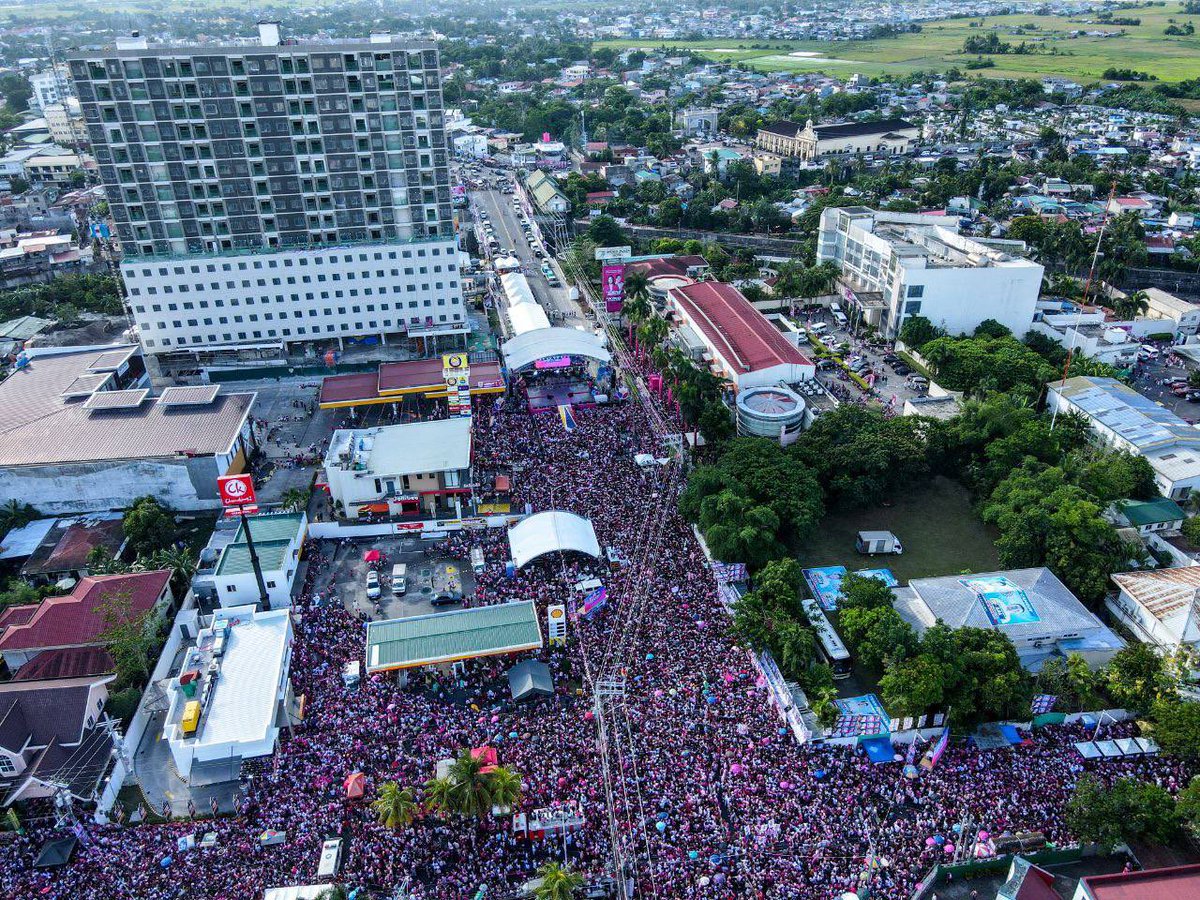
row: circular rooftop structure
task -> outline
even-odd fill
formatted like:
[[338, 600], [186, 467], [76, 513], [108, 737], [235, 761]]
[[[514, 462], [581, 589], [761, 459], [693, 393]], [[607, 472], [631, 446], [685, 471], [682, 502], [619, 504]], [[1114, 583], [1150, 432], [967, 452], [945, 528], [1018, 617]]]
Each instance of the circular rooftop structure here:
[[737, 396], [737, 429], [739, 434], [744, 435], [779, 438], [782, 433], [794, 433], [802, 429], [805, 417], [806, 405], [803, 397], [786, 387], [780, 386], [746, 388]]
[[684, 275], [665, 274], [649, 277], [647, 284], [649, 292], [656, 300], [664, 300], [668, 292], [673, 289], [683, 287], [694, 283], [694, 279]]

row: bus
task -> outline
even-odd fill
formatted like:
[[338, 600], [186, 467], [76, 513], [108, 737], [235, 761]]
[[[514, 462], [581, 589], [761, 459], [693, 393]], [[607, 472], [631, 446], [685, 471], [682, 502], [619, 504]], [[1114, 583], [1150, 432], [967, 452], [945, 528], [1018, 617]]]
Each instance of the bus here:
[[810, 598], [802, 600], [805, 613], [816, 634], [820, 651], [825, 661], [831, 667], [834, 680], [847, 679], [852, 673], [852, 662], [850, 653], [816, 600]]

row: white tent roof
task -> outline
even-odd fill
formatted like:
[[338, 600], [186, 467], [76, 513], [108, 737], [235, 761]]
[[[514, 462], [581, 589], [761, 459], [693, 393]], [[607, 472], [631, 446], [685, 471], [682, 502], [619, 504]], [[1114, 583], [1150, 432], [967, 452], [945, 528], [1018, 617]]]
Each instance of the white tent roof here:
[[589, 520], [569, 512], [561, 511], [546, 511], [529, 516], [510, 528], [508, 534], [513, 559], [517, 567], [521, 568], [541, 555], [557, 551], [576, 551], [598, 558], [602, 554], [593, 526]]
[[541, 306], [535, 304], [521, 303], [508, 306], [507, 313], [513, 332], [517, 336], [541, 329], [550, 328], [549, 320]]
[[539, 329], [522, 334], [504, 343], [501, 348], [508, 368], [513, 371], [522, 369], [541, 359], [565, 355], [587, 357], [605, 364], [611, 360], [611, 355], [596, 334], [574, 328], [552, 327]]

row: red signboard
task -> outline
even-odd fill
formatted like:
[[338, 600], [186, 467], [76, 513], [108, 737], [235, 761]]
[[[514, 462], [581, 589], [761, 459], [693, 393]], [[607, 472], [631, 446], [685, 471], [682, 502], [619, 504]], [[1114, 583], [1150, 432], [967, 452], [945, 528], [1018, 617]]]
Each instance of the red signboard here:
[[251, 475], [247, 474], [242, 475], [222, 476], [218, 478], [218, 488], [222, 504], [227, 507], [240, 507], [255, 504], [256, 498]]

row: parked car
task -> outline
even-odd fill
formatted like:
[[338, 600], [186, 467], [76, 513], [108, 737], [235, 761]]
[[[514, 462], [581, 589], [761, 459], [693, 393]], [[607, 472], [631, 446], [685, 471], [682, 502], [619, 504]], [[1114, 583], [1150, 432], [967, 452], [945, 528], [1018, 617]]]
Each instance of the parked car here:
[[379, 598], [381, 594], [380, 579], [377, 571], [373, 570], [368, 570], [366, 577], [366, 592], [367, 598], [373, 600]]
[[900, 364], [893, 367], [894, 373], [899, 376], [906, 376], [911, 375], [912, 371], [907, 365]]

